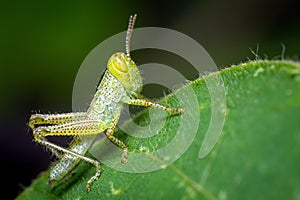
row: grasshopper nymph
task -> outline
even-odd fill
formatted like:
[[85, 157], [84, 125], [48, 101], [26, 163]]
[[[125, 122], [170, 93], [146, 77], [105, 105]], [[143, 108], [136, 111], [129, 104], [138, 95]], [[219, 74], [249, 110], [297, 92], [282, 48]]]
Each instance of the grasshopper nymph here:
[[[123, 149], [123, 153], [121, 159], [121, 163], [127, 163], [127, 158], [128, 150], [127, 146], [113, 135], [124, 104], [143, 106], [150, 106], [175, 114], [179, 114], [185, 111], [181, 108], [169, 108], [159, 104], [143, 99], [137, 98], [142, 88], [142, 79], [139, 71], [136, 65], [130, 56], [130, 41], [134, 24], [136, 19], [136, 15], [130, 17], [126, 37], [126, 46], [125, 44], [126, 53], [116, 53], [111, 56], [108, 62], [107, 68], [94, 96], [89, 108], [86, 112], [69, 113], [61, 114], [35, 114], [30, 117], [29, 122], [29, 127], [32, 128], [34, 141], [49, 148], [59, 159], [51, 168], [49, 180], [50, 184], [64, 180], [73, 170], [78, 163], [83, 160], [95, 166], [97, 172], [86, 182], [86, 188], [89, 193], [91, 184], [100, 177], [100, 162], [85, 156], [89, 148], [93, 145], [94, 139], [81, 139], [81, 136], [98, 134], [104, 132], [108, 139]], [[75, 137], [74, 138], [67, 149], [60, 146], [46, 140], [46, 136], [67, 136], [67, 135]]]

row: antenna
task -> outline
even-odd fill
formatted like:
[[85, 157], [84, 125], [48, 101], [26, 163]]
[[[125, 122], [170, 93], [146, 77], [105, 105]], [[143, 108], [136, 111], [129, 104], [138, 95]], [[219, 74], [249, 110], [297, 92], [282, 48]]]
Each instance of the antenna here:
[[125, 46], [126, 54], [129, 58], [130, 56], [130, 43], [133, 30], [134, 25], [137, 17], [137, 14], [133, 14], [135, 15], [131, 15], [129, 19], [128, 27], [126, 35], [126, 42]]

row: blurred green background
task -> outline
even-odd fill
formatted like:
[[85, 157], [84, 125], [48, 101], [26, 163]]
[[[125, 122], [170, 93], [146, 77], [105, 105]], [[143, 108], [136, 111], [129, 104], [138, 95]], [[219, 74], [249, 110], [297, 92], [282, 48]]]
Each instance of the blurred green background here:
[[[8, 3], [0, 2], [0, 58], [1, 62], [0, 85], [1, 96], [0, 101], [1, 114], [0, 131], [1, 172], [5, 174], [1, 180], [4, 185], [0, 190], [1, 199], [12, 199], [42, 171], [46, 170], [50, 162], [50, 154], [32, 141], [32, 136], [26, 124], [30, 114], [38, 112], [42, 113], [69, 112], [72, 108], [72, 90], [77, 71], [87, 54], [103, 40], [126, 29], [129, 15], [137, 13], [138, 17], [136, 27], [152, 26], [170, 28], [181, 32], [195, 39], [206, 49], [219, 67], [223, 67], [256, 58], [249, 49], [256, 51], [258, 43], [259, 47], [258, 54], [263, 58], [280, 58], [283, 50], [282, 43], [285, 47], [285, 58], [297, 60], [300, 53], [300, 14], [295, 0], [277, 1], [266, 0], [240, 1], [236, 0], [218, 1], [172, 1], [164, 3], [159, 1], [113, 1], [109, 2], [93, 1], [86, 2], [60, 1], [43, 2], [32, 0], [21, 2], [16, 1]], [[138, 63], [143, 63], [143, 58], [139, 58]]]

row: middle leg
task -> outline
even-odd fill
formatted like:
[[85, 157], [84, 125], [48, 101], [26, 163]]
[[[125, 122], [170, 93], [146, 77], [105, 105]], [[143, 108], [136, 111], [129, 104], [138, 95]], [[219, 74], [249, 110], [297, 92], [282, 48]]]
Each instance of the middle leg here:
[[127, 160], [128, 156], [128, 147], [120, 140], [113, 135], [118, 121], [120, 116], [119, 114], [117, 117], [113, 119], [111, 123], [106, 132], [106, 135], [109, 140], [115, 144], [123, 149], [123, 153], [122, 155], [121, 162], [124, 164], [128, 162]]

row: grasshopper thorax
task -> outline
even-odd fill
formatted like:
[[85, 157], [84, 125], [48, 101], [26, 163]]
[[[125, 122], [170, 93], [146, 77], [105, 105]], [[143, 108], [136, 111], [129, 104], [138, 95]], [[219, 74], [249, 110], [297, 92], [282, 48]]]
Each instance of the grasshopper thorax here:
[[126, 91], [131, 94], [134, 93], [139, 93], [142, 88], [142, 79], [139, 71], [136, 65], [132, 59], [124, 53], [119, 52], [114, 54], [110, 57], [110, 58], [108, 62], [107, 68], [110, 73], [121, 83]]

